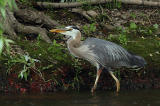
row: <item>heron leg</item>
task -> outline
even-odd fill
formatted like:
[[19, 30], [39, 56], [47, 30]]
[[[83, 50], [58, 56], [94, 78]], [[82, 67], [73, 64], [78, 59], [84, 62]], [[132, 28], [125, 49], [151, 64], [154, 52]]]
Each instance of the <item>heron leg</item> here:
[[110, 74], [116, 82], [117, 92], [119, 92], [120, 88], [120, 82], [119, 81], [115, 76], [112, 71], [109, 71]]
[[95, 83], [91, 90], [92, 94], [94, 92], [97, 86], [98, 81], [102, 71], [102, 69], [98, 69], [100, 70], [97, 70], [97, 73]]

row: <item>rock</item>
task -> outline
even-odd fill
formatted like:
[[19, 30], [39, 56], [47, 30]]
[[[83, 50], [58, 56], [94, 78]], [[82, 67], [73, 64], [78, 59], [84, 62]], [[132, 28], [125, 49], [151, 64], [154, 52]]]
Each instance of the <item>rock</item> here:
[[121, 15], [122, 19], [126, 20], [127, 18], [127, 16], [125, 15]]
[[119, 11], [118, 13], [117, 11], [116, 16], [121, 16], [122, 15], [123, 16]]
[[84, 17], [88, 20], [89, 20], [90, 22], [91, 18], [96, 18], [94, 17], [98, 16], [98, 13], [92, 10], [86, 11], [80, 8], [74, 8], [73, 7], [72, 12], [77, 13]]
[[105, 29], [109, 31], [113, 31], [115, 28], [115, 27], [109, 24], [105, 24], [103, 25], [104, 29]]
[[92, 17], [88, 16], [87, 12], [80, 8], [73, 8], [72, 11], [73, 13], [77, 13], [84, 17], [88, 20], [92, 19], [90, 18]]
[[122, 26], [121, 23], [115, 23], [115, 26], [118, 27]]
[[98, 13], [92, 10], [90, 10], [86, 12], [87, 14], [93, 18], [94, 18], [99, 15], [98, 14]]

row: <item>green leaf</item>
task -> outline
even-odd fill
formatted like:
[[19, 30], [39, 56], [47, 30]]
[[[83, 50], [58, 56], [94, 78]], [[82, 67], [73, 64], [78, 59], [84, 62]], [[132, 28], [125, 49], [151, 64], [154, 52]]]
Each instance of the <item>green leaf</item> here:
[[27, 68], [25, 64], [23, 69], [18, 76], [18, 78], [22, 78], [20, 79], [25, 78], [25, 80], [27, 80], [27, 76], [28, 76], [27, 72]]
[[3, 49], [4, 43], [4, 41], [2, 37], [0, 37], [0, 54], [1, 54]]
[[23, 72], [24, 74], [23, 69], [18, 76], [18, 78], [21, 78], [22, 79], [24, 75], [23, 76]]
[[22, 79], [24, 77], [21, 77], [21, 73], [20, 73], [17, 75], [19, 76], [17, 77]]
[[1, 13], [3, 18], [7, 17], [6, 16], [6, 13], [5, 8], [0, 8]]
[[8, 4], [10, 9], [12, 9], [13, 8], [12, 3], [13, 0], [8, 0]]
[[28, 60], [32, 59], [29, 57], [31, 56], [25, 55], [24, 55], [25, 61], [28, 62]]
[[134, 13], [132, 13], [130, 14], [132, 18], [136, 18], [136, 14]]
[[56, 40], [54, 40], [53, 43], [53, 45], [56, 45]]
[[24, 72], [23, 74], [24, 76], [24, 78], [27, 82], [27, 75], [28, 77], [27, 72]]
[[12, 8], [11, 9], [12, 9], [15, 8], [13, 9], [18, 9], [17, 5], [16, 4], [15, 0], [8, 0], [8, 2], [11, 2]]
[[7, 52], [10, 53], [10, 47], [9, 43], [13, 43], [15, 42], [9, 39], [7, 39], [5, 38], [4, 40]]
[[0, 37], [3, 33], [3, 30], [0, 29]]
[[5, 42], [8, 43], [14, 43], [14, 41], [9, 39], [5, 39]]
[[136, 29], [137, 27], [137, 25], [133, 22], [131, 23], [130, 24], [130, 29]]
[[158, 29], [159, 27], [159, 25], [157, 24], [155, 24], [153, 25], [154, 29]]
[[149, 30], [149, 34], [152, 34], [152, 30]]
[[117, 8], [121, 8], [121, 2], [118, 2], [117, 4]]
[[[0, 32], [3, 28], [3, 25], [1, 21], [0, 24]], [[1, 32], [0, 34], [1, 36]]]
[[5, 0], [0, 0], [0, 4], [1, 8], [4, 8], [6, 5], [7, 1]]

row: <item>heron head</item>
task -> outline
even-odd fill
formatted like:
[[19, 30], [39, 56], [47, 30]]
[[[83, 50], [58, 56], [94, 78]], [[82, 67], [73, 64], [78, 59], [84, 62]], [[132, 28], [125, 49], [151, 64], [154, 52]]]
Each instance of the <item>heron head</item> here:
[[74, 40], [76, 37], [76, 36], [80, 34], [80, 33], [79, 29], [75, 26], [68, 26], [62, 29], [51, 29], [50, 32], [60, 33], [61, 34], [65, 35], [67, 39], [71, 38], [71, 36]]

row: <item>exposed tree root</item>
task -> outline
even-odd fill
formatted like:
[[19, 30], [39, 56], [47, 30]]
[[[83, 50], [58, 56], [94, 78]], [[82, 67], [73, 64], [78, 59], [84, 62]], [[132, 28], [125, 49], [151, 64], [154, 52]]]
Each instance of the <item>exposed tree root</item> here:
[[95, 16], [99, 16], [97, 15], [99, 14], [92, 10], [86, 11], [82, 10], [84, 9], [79, 8], [74, 8], [73, 7], [72, 12], [77, 13], [79, 14], [85, 18], [89, 21], [91, 21], [91, 19], [97, 17]]
[[[85, 3], [83, 2], [78, 2], [64, 3], [58, 3], [44, 2], [37, 2], [36, 5], [42, 8], [70, 8], [79, 7], [83, 5]], [[147, 1], [149, 0], [116, 0], [118, 1], [125, 4], [131, 4], [140, 5], [151, 6], [155, 6], [160, 7], [160, 2], [157, 0]], [[90, 5], [103, 4], [108, 2], [112, 2], [114, 0], [90, 0], [88, 1], [87, 1]], [[85, 2], [86, 4], [86, 1]]]
[[39, 27], [30, 26], [26, 26], [19, 23], [15, 26], [15, 28], [16, 32], [25, 34], [29, 35], [30, 34], [40, 35], [42, 39], [46, 41], [47, 43], [51, 43], [52, 42], [48, 36], [47, 35], [47, 30], [43, 28]]
[[15, 17], [22, 22], [27, 24], [36, 25], [34, 24], [39, 25], [43, 25], [40, 27], [44, 26], [43, 27], [51, 29], [50, 28], [56, 27], [54, 26], [59, 26], [60, 24], [56, 22], [57, 21], [51, 19], [51, 18], [47, 16], [43, 13], [41, 12], [37, 12], [27, 9], [21, 9], [17, 11], [15, 11]]
[[[80, 8], [73, 8], [72, 11], [73, 13], [77, 13], [84, 17], [85, 18], [89, 21], [92, 21], [92, 19], [96, 18], [99, 14], [96, 12], [92, 10], [86, 11]], [[100, 23], [98, 24], [105, 30], [110, 31], [112, 31], [116, 28], [113, 26], [108, 24]]]
[[[51, 43], [51, 41], [49, 37], [47, 35], [48, 31], [46, 30], [52, 28], [56, 26], [57, 26], [61, 25], [59, 24], [55, 21], [51, 19], [47, 16], [46, 17], [43, 13], [37, 12], [35, 12], [31, 10], [24, 9], [20, 9], [16, 11], [13, 12], [11, 11], [7, 8], [6, 11], [6, 18], [3, 24], [4, 24], [4, 33], [9, 36], [8, 37], [12, 39], [16, 39], [18, 35], [19, 34], [30, 35], [40, 35], [42, 39], [48, 43]], [[2, 18], [1, 15], [0, 17]]]

